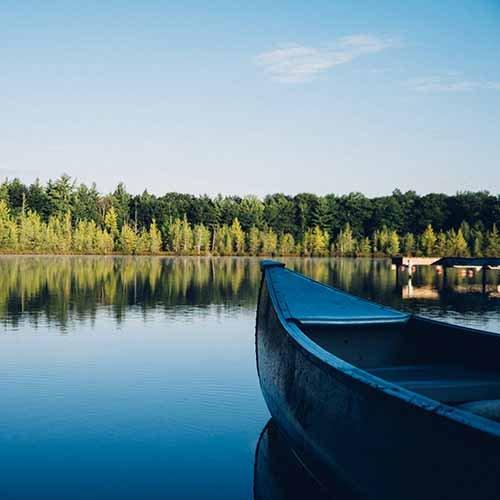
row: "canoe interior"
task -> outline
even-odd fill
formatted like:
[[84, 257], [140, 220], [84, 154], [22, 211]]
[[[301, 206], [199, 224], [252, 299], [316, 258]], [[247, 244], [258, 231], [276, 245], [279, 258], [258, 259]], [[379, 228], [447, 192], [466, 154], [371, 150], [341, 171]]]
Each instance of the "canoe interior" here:
[[[345, 326], [308, 324], [299, 326], [308, 337], [322, 348], [339, 358], [389, 382], [447, 404], [457, 405], [474, 401], [490, 400], [500, 400], [500, 340], [497, 336], [412, 317], [407, 323], [401, 324]], [[498, 402], [498, 415], [500, 419], [500, 402]], [[489, 411], [490, 418], [496, 414]]]

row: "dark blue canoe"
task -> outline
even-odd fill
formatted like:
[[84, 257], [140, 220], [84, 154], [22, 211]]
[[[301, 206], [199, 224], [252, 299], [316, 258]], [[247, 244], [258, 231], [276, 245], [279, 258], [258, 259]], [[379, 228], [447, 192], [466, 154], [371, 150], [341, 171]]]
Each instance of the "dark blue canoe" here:
[[358, 298], [285, 269], [282, 263], [264, 261], [257, 316], [256, 341], [257, 366], [261, 387], [270, 412], [300, 458], [325, 487], [341, 484], [361, 497], [383, 499], [500, 499], [500, 336], [407, 314]]

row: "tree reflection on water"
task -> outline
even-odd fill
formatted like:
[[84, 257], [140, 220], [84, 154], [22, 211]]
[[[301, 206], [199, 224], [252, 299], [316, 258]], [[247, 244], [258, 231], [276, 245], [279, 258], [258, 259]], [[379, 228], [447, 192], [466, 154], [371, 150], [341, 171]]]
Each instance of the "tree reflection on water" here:
[[[222, 306], [227, 312], [235, 308], [251, 311], [255, 309], [260, 278], [259, 259], [238, 257], [164, 257], [4, 256], [0, 258], [0, 318], [9, 325], [17, 326], [22, 319], [36, 325], [40, 319], [64, 328], [69, 322], [95, 318], [98, 310], [107, 308], [118, 323], [124, 320], [128, 309], [140, 310], [146, 316], [150, 310], [163, 310], [167, 315], [180, 306], [185, 306], [202, 315], [210, 306]], [[387, 259], [369, 259], [289, 258], [284, 260], [289, 268], [306, 274], [316, 280], [328, 283], [345, 290], [391, 306], [425, 314], [429, 310], [433, 316], [446, 317], [451, 310], [462, 314], [492, 312], [498, 311], [498, 301], [494, 300], [499, 282], [499, 273], [489, 272], [488, 294], [477, 293], [481, 287], [481, 275], [465, 276], [461, 272], [449, 271], [447, 281], [443, 286], [443, 278], [431, 267], [419, 268], [410, 285], [404, 272], [397, 275]]]

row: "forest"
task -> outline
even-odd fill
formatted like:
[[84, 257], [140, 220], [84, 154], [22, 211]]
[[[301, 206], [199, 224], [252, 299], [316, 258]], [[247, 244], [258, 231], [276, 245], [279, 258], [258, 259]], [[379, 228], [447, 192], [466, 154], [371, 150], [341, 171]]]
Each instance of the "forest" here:
[[314, 256], [382, 256], [398, 254], [432, 256], [500, 256], [500, 196], [485, 192], [460, 192], [453, 195], [434, 193], [423, 195], [410, 191], [404, 193], [396, 189], [389, 196], [367, 197], [361, 193], [317, 195], [304, 192], [293, 196], [277, 193], [260, 198], [256, 196], [200, 196], [171, 192], [158, 196], [145, 191], [138, 195], [130, 194], [121, 182], [112, 193], [101, 194], [95, 185], [78, 184], [66, 174], [45, 184], [38, 181], [27, 185], [18, 179], [6, 180], [0, 185], [0, 253], [102, 254], [156, 254], [167, 253], [183, 255], [291, 255]]

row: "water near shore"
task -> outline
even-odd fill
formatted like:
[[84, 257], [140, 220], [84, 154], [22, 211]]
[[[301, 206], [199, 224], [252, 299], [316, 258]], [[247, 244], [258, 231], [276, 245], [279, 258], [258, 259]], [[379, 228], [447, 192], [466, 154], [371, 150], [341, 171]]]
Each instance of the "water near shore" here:
[[[254, 355], [255, 308], [260, 277], [258, 259], [242, 258], [78, 257], [26, 257], [0, 256], [0, 387], [3, 405], [0, 414], [1, 498], [212, 498], [251, 499], [254, 494], [254, 462], [257, 443], [269, 417], [258, 386]], [[491, 272], [485, 294], [481, 293], [481, 277], [450, 271], [445, 288], [433, 268], [420, 268], [410, 284], [403, 272], [398, 281], [387, 260], [351, 259], [286, 259], [288, 266], [323, 281], [383, 303], [436, 318], [500, 333], [499, 273]], [[264, 459], [256, 469], [264, 475], [271, 465]]]

